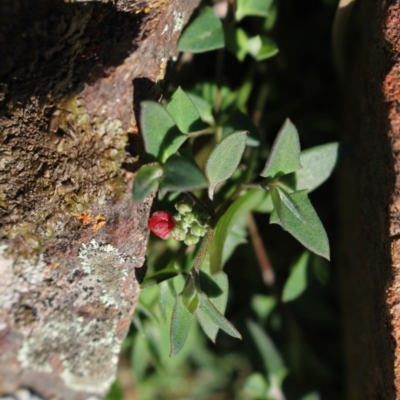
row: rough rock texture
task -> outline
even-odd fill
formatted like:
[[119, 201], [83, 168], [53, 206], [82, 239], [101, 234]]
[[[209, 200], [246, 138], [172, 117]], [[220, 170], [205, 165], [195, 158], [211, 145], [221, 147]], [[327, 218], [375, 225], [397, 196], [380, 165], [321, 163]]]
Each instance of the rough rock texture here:
[[400, 399], [400, 3], [396, 1], [361, 1], [355, 3], [347, 44], [352, 60], [346, 83], [347, 95], [345, 106], [347, 123], [344, 130], [343, 143], [343, 162], [341, 174], [342, 210], [342, 253], [338, 264], [340, 268], [345, 332], [344, 343], [347, 362], [348, 400], [383, 400]]
[[147, 223], [151, 197], [135, 207], [131, 202], [130, 188], [143, 151], [135, 117], [141, 99], [159, 99], [168, 62], [175, 54], [175, 44], [183, 27], [199, 0], [177, 1], [169, 0], [153, 1], [118, 0], [112, 3], [69, 3], [58, 0], [3, 0], [0, 7], [0, 395], [26, 393], [26, 388], [45, 399], [89, 399], [103, 398], [114, 378], [120, 345], [126, 335], [138, 296], [137, 271], [143, 264], [148, 233]]

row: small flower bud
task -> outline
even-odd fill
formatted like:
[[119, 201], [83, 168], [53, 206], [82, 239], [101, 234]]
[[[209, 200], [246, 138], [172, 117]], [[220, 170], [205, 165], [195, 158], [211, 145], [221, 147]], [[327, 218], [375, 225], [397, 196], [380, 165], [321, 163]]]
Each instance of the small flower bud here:
[[171, 229], [175, 227], [175, 222], [173, 218], [172, 214], [166, 211], [156, 211], [151, 217], [148, 224], [150, 230], [157, 236], [165, 240], [169, 238]]
[[184, 215], [184, 219], [186, 223], [191, 224], [196, 221], [196, 217], [195, 217], [194, 213], [190, 212]]
[[186, 198], [184, 198], [175, 204], [175, 207], [180, 214], [186, 214], [191, 212], [193, 208], [193, 203], [190, 199]]
[[178, 222], [182, 220], [182, 215], [178, 213], [177, 213], [173, 215], [174, 220]]
[[207, 231], [207, 229], [197, 224], [193, 226], [192, 225], [191, 231], [190, 231], [192, 235], [199, 237], [203, 237]]
[[183, 229], [181, 226], [177, 225], [172, 229], [170, 233], [171, 235], [175, 240], [182, 241], [186, 238], [187, 232], [187, 230]]
[[188, 234], [184, 240], [184, 243], [189, 246], [189, 245], [193, 245], [197, 243], [199, 241], [199, 237], [195, 236], [191, 234]]

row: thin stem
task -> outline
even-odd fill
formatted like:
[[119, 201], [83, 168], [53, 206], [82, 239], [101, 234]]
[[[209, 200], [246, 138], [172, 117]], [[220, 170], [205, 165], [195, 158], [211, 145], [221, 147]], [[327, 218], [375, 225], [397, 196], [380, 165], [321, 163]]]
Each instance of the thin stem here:
[[186, 136], [190, 138], [194, 138], [202, 135], [206, 135], [215, 133], [215, 129], [211, 127], [209, 128], [193, 132], [190, 133], [186, 135]]
[[188, 192], [184, 192], [187, 196], [191, 198], [199, 207], [213, 218], [214, 216], [215, 218], [215, 213], [213, 209], [191, 192], [187, 191]]
[[216, 121], [218, 121], [218, 119], [221, 109], [222, 96], [221, 92], [223, 67], [224, 59], [224, 51], [223, 49], [218, 51], [217, 55], [216, 70], [216, 95], [214, 107]]
[[258, 262], [261, 269], [264, 281], [268, 286], [272, 287], [275, 282], [275, 275], [267, 253], [260, 237], [257, 226], [253, 217], [252, 213], [248, 213], [247, 217], [250, 235]]

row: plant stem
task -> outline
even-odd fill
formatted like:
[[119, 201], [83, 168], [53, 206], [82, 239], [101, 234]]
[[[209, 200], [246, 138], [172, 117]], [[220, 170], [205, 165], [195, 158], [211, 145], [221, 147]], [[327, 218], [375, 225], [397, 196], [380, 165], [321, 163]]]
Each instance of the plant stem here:
[[189, 133], [188, 135], [187, 133], [187, 137], [192, 138], [198, 137], [198, 136], [211, 134], [215, 133], [215, 129], [211, 127], [206, 129], [205, 129]]
[[247, 217], [250, 235], [258, 262], [261, 269], [264, 281], [270, 287], [274, 286], [275, 280], [275, 275], [267, 253], [263, 245], [262, 240], [259, 234], [258, 229], [256, 224], [252, 213], [248, 213]]
[[214, 218], [215, 216], [215, 211], [204, 202], [191, 192], [187, 192], [184, 192], [187, 196], [191, 198], [197, 205], [211, 217]]

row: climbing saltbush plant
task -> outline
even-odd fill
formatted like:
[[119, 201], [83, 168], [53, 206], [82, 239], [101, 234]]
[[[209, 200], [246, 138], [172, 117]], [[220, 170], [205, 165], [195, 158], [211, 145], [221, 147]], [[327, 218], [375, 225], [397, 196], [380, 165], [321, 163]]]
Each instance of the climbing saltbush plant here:
[[[189, 89], [175, 88], [169, 97], [161, 103], [150, 101], [142, 101], [139, 122], [146, 153], [145, 164], [137, 171], [132, 192], [134, 202], [139, 203], [151, 194], [156, 197], [154, 209], [149, 221], [149, 227], [153, 234], [165, 241], [168, 251], [163, 265], [145, 277], [141, 285], [144, 293], [155, 285], [159, 285], [158, 301], [162, 317], [169, 324], [169, 356], [175, 356], [184, 351], [196, 321], [210, 340], [215, 342], [219, 329], [239, 340], [242, 334], [224, 316], [228, 299], [229, 283], [223, 267], [238, 245], [245, 242], [254, 212], [269, 214], [269, 223], [279, 225], [305, 247], [305, 251], [294, 264], [279, 301], [288, 302], [295, 300], [307, 289], [307, 274], [315, 257], [330, 260], [330, 250], [328, 237], [321, 221], [307, 195], [329, 179], [337, 161], [338, 143], [331, 143], [301, 150], [301, 136], [290, 118], [284, 120], [272, 144], [268, 145], [258, 135], [257, 122], [248, 115], [249, 94], [256, 89], [249, 79], [240, 87], [233, 90], [222, 80], [221, 61], [215, 83], [205, 82]], [[226, 17], [221, 20], [211, 7], [204, 7], [184, 30], [178, 44], [178, 50], [191, 53], [217, 52], [219, 58], [229, 51], [240, 63], [249, 58], [256, 64], [278, 54], [278, 47], [267, 34], [276, 14], [272, 0], [237, 0], [236, 9], [228, 10]], [[250, 374], [243, 391], [251, 395], [242, 398], [273, 399], [272, 393], [280, 393], [287, 370], [283, 360], [271, 339], [256, 322], [249, 320], [246, 327], [265, 363], [266, 375]], [[240, 22], [247, 17], [263, 19], [259, 33], [248, 32]], [[144, 374], [144, 367], [139, 355], [133, 353], [133, 368], [139, 377]], [[138, 308], [139, 312], [156, 321], [151, 305], [141, 302]], [[146, 333], [146, 329], [137, 314], [134, 323], [139, 332]], [[141, 348], [142, 336], [137, 336], [133, 348], [143, 356]], [[319, 279], [324, 279], [323, 267], [313, 267]], [[161, 362], [156, 350], [150, 346], [156, 364]], [[303, 399], [318, 399], [317, 394], [311, 393]]]

